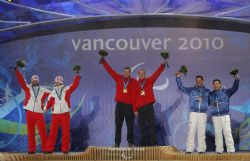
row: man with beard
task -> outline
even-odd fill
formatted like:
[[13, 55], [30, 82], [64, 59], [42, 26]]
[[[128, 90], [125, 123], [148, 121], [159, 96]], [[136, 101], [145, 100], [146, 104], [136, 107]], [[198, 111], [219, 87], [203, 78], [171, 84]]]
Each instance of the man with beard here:
[[34, 75], [31, 78], [31, 84], [27, 84], [18, 68], [17, 66], [15, 69], [16, 76], [21, 87], [24, 91], [25, 95], [25, 99], [23, 103], [25, 111], [26, 111], [26, 115], [28, 139], [28, 153], [33, 155], [36, 151], [36, 144], [35, 135], [36, 127], [37, 127], [39, 132], [41, 141], [42, 149], [43, 152], [46, 152], [46, 140], [47, 142], [46, 127], [44, 117], [44, 102], [47, 97], [50, 93], [50, 91], [44, 87], [40, 86], [39, 77], [40, 76]]

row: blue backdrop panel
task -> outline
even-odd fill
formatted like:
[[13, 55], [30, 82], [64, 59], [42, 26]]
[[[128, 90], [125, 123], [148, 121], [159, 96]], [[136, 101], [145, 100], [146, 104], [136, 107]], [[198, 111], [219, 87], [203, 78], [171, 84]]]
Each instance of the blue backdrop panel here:
[[[97, 52], [102, 48], [110, 51], [107, 60], [116, 71], [121, 73], [124, 66], [130, 66], [133, 70], [132, 74], [135, 78], [138, 68], [145, 68], [149, 77], [159, 65], [163, 61], [159, 53], [165, 49], [171, 53], [169, 63], [170, 67], [164, 71], [155, 84], [154, 91], [156, 97], [155, 110], [158, 141], [158, 145], [172, 145], [184, 150], [187, 134], [189, 106], [187, 96], [178, 91], [175, 80], [175, 73], [181, 65], [187, 65], [190, 71], [186, 77], [182, 77], [184, 85], [193, 86], [195, 82], [195, 75], [200, 74], [204, 75], [206, 87], [212, 89], [212, 79], [217, 78], [221, 79], [224, 87], [228, 88], [232, 86], [233, 79], [229, 72], [234, 68], [239, 68], [241, 79], [239, 91], [231, 99], [230, 111], [232, 118], [232, 124], [233, 134], [237, 148], [241, 150], [249, 150], [249, 109], [250, 81], [249, 77], [250, 45], [250, 35], [245, 33], [217, 30], [182, 28], [171, 28], [163, 27], [155, 28], [144, 28], [106, 29], [70, 32], [36, 37], [0, 44], [0, 93], [1, 97], [0, 114], [0, 151], [27, 151], [27, 138], [25, 113], [23, 107], [24, 94], [21, 90], [13, 72], [9, 71], [9, 66], [14, 65], [16, 60], [21, 58], [27, 60], [27, 67], [22, 71], [28, 83], [33, 73], [40, 76], [41, 84], [51, 88], [55, 76], [60, 75], [64, 77], [66, 86], [72, 82], [74, 74], [71, 67], [76, 63], [82, 66], [81, 73], [82, 77], [79, 88], [75, 91], [71, 99], [73, 107], [71, 111], [71, 150], [76, 151], [81, 151], [89, 145], [100, 146], [111, 146], [114, 142], [114, 116], [115, 104], [114, 99], [115, 83], [102, 66], [98, 64], [99, 56]], [[209, 150], [214, 150], [214, 132], [210, 116], [207, 125], [207, 142]], [[136, 118], [134, 128], [136, 144], [140, 142], [138, 121]], [[126, 129], [124, 125], [123, 132], [122, 146], [126, 146]], [[51, 118], [50, 111], [45, 115], [48, 128]], [[60, 142], [56, 147], [60, 148]], [[37, 140], [39, 144], [39, 134]]]

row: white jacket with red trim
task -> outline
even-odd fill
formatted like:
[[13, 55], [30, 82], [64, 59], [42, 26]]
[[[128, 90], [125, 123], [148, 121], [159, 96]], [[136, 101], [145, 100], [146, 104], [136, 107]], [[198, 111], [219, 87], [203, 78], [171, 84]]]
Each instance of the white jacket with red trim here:
[[46, 109], [48, 109], [52, 107], [52, 113], [55, 114], [60, 114], [65, 113], [70, 111], [71, 106], [70, 99], [71, 95], [75, 89], [79, 86], [80, 78], [81, 78], [80, 75], [76, 75], [73, 82], [70, 86], [63, 86], [63, 85], [58, 87], [54, 87], [50, 95], [49, 96], [49, 101], [47, 102]]
[[[46, 98], [50, 93], [50, 89], [49, 91], [47, 88], [40, 86], [34, 87], [34, 90], [33, 92], [33, 87], [25, 82], [25, 81], [21, 73], [17, 67], [16, 72], [16, 76], [21, 87], [24, 91], [25, 95], [25, 99], [23, 103], [24, 107], [24, 109], [30, 111], [40, 113], [44, 113], [44, 102]], [[34, 92], [38, 91], [37, 96], [36, 98]], [[35, 88], [36, 88], [38, 89], [35, 90]]]

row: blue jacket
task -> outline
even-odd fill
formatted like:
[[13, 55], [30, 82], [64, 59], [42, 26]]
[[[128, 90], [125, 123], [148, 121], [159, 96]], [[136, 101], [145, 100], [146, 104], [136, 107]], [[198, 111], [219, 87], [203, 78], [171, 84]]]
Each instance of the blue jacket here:
[[180, 90], [185, 93], [189, 96], [189, 103], [191, 111], [192, 112], [197, 112], [206, 113], [207, 110], [209, 105], [208, 101], [209, 101], [208, 97], [209, 97], [210, 90], [204, 87], [205, 86], [200, 87], [196, 86], [192, 87], [184, 87], [183, 85], [180, 77], [176, 77], [176, 79], [177, 85]]
[[210, 106], [212, 109], [212, 115], [214, 116], [218, 116], [225, 115], [229, 114], [229, 105], [230, 97], [238, 90], [239, 84], [239, 80], [237, 79], [235, 79], [234, 83], [232, 87], [232, 88], [227, 89], [221, 88], [220, 90], [216, 91], [215, 90], [211, 92], [210, 92], [209, 96]]

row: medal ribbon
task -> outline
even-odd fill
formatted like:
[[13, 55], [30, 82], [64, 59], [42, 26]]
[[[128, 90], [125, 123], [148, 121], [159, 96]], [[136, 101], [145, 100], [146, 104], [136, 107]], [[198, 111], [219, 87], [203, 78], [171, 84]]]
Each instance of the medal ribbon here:
[[124, 89], [127, 89], [128, 84], [130, 81], [130, 77], [126, 82], [123, 76], [123, 85]]
[[39, 86], [37, 91], [36, 92], [33, 86], [32, 87], [33, 92], [35, 99], [36, 102], [37, 100], [37, 98], [40, 90], [40, 86]]
[[141, 85], [141, 90], [144, 90], [145, 82], [146, 84], [146, 80], [145, 78], [144, 82], [139, 81], [140, 87]]
[[56, 88], [55, 91], [57, 95], [57, 96], [59, 99], [60, 101], [62, 96], [62, 92], [64, 88], [65, 87], [62, 87], [60, 92], [59, 94]]
[[[200, 98], [201, 98], [201, 101], [200, 99], [197, 100], [200, 102], [202, 102], [202, 100], [203, 97], [202, 97], [204, 94], [204, 90], [200, 89], [198, 89], [197, 93], [199, 98]], [[202, 92], [201, 93], [201, 91], [202, 91]]]

